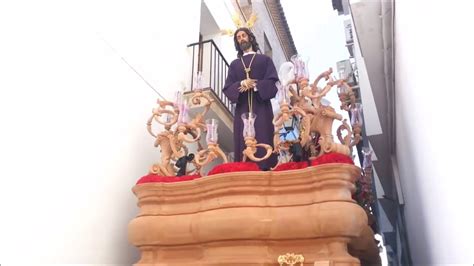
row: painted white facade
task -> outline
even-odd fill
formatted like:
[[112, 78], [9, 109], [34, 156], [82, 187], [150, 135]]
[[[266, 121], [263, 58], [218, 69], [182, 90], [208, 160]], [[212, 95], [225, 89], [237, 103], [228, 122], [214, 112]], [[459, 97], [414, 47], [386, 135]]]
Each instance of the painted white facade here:
[[185, 86], [189, 74], [190, 58], [186, 45], [198, 40], [200, 16], [200, 1], [127, 1], [47, 1], [12, 1], [0, 3], [0, 119], [2, 126], [0, 141], [1, 166], [0, 171], [0, 261], [2, 265], [20, 264], [24, 265], [45, 264], [131, 264], [137, 261], [139, 252], [127, 241], [127, 224], [137, 213], [136, 200], [130, 189], [139, 177], [146, 174], [149, 166], [159, 158], [159, 150], [153, 147], [153, 138], [147, 134], [145, 124], [159, 96], [122, 61], [121, 55], [151, 84], [166, 98], [171, 99], [173, 91]]
[[[154, 139], [146, 132], [146, 122], [159, 95], [143, 81], [139, 74], [164, 97], [171, 100], [175, 91], [185, 87], [190, 89], [191, 51], [186, 45], [199, 41], [201, 1], [139, 1], [90, 1], [70, 2], [55, 0], [40, 1], [12, 1], [0, 4], [0, 64], [0, 119], [2, 126], [0, 141], [1, 166], [0, 171], [0, 261], [1, 265], [22, 264], [132, 264], [138, 260], [138, 251], [127, 241], [127, 224], [137, 214], [136, 200], [131, 190], [138, 178], [146, 174], [150, 165], [159, 160], [159, 150], [152, 146]], [[205, 0], [220, 29], [228, 28], [231, 2]], [[214, 34], [214, 39], [230, 62], [236, 55], [231, 37]], [[274, 45], [274, 55], [280, 56], [281, 47]], [[127, 63], [139, 73], [135, 73]]]
[[[216, 43], [229, 63], [237, 58], [237, 52], [235, 49], [233, 41], [233, 36], [223, 35], [217, 30], [234, 29], [235, 31], [236, 28], [231, 19], [233, 15], [240, 14], [237, 4], [231, 0], [205, 0], [204, 2], [213, 18], [214, 23], [206, 23], [206, 29], [212, 28], [211, 33], [203, 36], [203, 40], [209, 39], [213, 39]], [[260, 48], [263, 53], [265, 43], [264, 36], [266, 36], [272, 48], [273, 55], [272, 58], [277, 69], [278, 69], [280, 65], [286, 61], [285, 55], [274, 25], [269, 14], [269, 10], [263, 0], [252, 1], [252, 10], [256, 13], [258, 18], [252, 30], [255, 35]]]
[[472, 241], [474, 235], [473, 186], [472, 161], [473, 143], [469, 137], [472, 120], [472, 101], [474, 94], [470, 84], [473, 60], [471, 36], [473, 3], [468, 1], [449, 2], [443, 1], [396, 1], [395, 14], [395, 49], [396, 155], [398, 162], [405, 204], [404, 208], [410, 248], [413, 265], [471, 265], [474, 261], [474, 248]]
[[[358, 41], [357, 34], [354, 34], [354, 57], [357, 65], [360, 90], [360, 94], [361, 100], [363, 104], [365, 123], [365, 131], [368, 136], [377, 135], [382, 133], [380, 122], [377, 111], [376, 106], [372, 92], [372, 88], [370, 83], [368, 74], [366, 69], [364, 57], [362, 55]], [[353, 21], [351, 25], [354, 25]]]
[[256, 23], [254, 33], [258, 41], [260, 48], [263, 52], [265, 48], [264, 36], [266, 36], [271, 46], [272, 50], [272, 58], [274, 62], [276, 69], [278, 70], [282, 63], [287, 62], [282, 46], [282, 44], [275, 30], [275, 26], [273, 23], [266, 7], [263, 0], [258, 0], [256, 1], [252, 1], [253, 5], [253, 10], [258, 14], [259, 18]]
[[[378, 172], [389, 169], [375, 168], [374, 173], [378, 199], [387, 201], [392, 199], [383, 197], [396, 192], [395, 220], [389, 221], [379, 201], [379, 226], [382, 233], [395, 231], [395, 244], [386, 247], [394, 252], [392, 263], [402, 262], [401, 251], [403, 244], [408, 244], [412, 265], [471, 265], [474, 261], [474, 250], [472, 246], [474, 214], [471, 207], [473, 182], [471, 176], [470, 161], [473, 144], [468, 138], [471, 122], [469, 109], [474, 94], [468, 85], [473, 58], [469, 41], [472, 24], [469, 13], [474, 3], [463, 1], [452, 3], [436, 1], [368, 1], [352, 0], [351, 5], [352, 25], [356, 20], [354, 54], [359, 72], [361, 97], [364, 109], [366, 133], [370, 137], [388, 135], [394, 138], [394, 150], [390, 149], [391, 140], [381, 144], [369, 143], [381, 152], [380, 157], [388, 164], [380, 164], [391, 168], [393, 181], [385, 192], [380, 183]], [[393, 91], [395, 108], [391, 109], [392, 99], [383, 99], [379, 96], [383, 90], [387, 98]], [[392, 117], [395, 121], [394, 132], [388, 132], [390, 127], [384, 126]], [[365, 45], [364, 55], [361, 53], [359, 44]], [[405, 229], [407, 240], [400, 238]], [[395, 87], [388, 86], [392, 81], [392, 73]], [[394, 32], [392, 36], [391, 26], [392, 20]], [[373, 69], [366, 70], [370, 64]], [[385, 78], [387, 83], [380, 83]], [[387, 158], [386, 152], [391, 152]]]
[[[203, 40], [208, 40], [212, 39], [216, 44], [229, 64], [236, 57], [236, 53], [233, 41], [233, 36], [222, 34], [221, 30], [231, 29], [235, 29], [235, 26], [232, 20], [232, 17], [236, 12], [231, 0], [205, 0], [203, 3], [203, 9], [207, 8], [209, 12], [207, 18], [203, 17], [201, 21], [201, 31], [203, 34]], [[207, 21], [211, 21], [213, 23], [207, 23]]]

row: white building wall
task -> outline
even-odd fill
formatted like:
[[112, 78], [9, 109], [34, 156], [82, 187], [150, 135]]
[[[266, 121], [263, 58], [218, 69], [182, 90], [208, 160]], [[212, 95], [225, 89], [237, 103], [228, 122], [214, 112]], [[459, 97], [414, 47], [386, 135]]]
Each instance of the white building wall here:
[[257, 39], [259, 46], [262, 51], [265, 51], [264, 45], [265, 47], [264, 35], [266, 35], [270, 44], [272, 48], [272, 58], [276, 68], [278, 72], [280, 65], [287, 61], [280, 41], [276, 31], [275, 26], [272, 21], [267, 8], [263, 0], [257, 0], [252, 2], [253, 11], [257, 14], [258, 18], [255, 27], [253, 31]]
[[232, 0], [205, 0], [204, 2], [207, 6], [213, 18], [217, 25], [217, 29], [212, 31], [214, 33], [203, 37], [203, 40], [213, 39], [216, 44], [229, 64], [235, 59], [237, 53], [235, 49], [233, 41], [233, 37], [226, 34], [223, 34], [219, 31], [230, 29], [234, 30], [235, 26], [232, 20], [232, 17], [236, 12], [233, 5]]
[[233, 36], [219, 34], [215, 34], [217, 35], [208, 36], [208, 39], [213, 39], [215, 43], [219, 49], [222, 53], [224, 57], [227, 61], [229, 65], [236, 57], [237, 59], [237, 52], [235, 48], [233, 40]]
[[[357, 34], [353, 34], [354, 42], [354, 47], [353, 51], [358, 71], [358, 81], [360, 88], [360, 95], [363, 105], [365, 124], [366, 135], [369, 136], [378, 135], [383, 133], [381, 127], [380, 120], [378, 115], [377, 108], [372, 91], [372, 89], [366, 67], [365, 60], [362, 54], [358, 39]], [[351, 24], [354, 25], [354, 22], [351, 16]]]
[[[257, 20], [252, 30], [256, 37], [260, 48], [263, 53], [265, 44], [264, 39], [264, 35], [265, 33], [272, 48], [274, 65], [278, 68], [286, 60], [280, 40], [278, 38], [275, 27], [271, 20], [271, 18], [263, 0], [252, 1], [252, 11], [257, 14]], [[241, 14], [234, 0], [205, 0], [205, 3], [208, 7], [210, 12], [218, 26], [221, 30], [226, 29], [231, 29], [235, 30], [236, 28], [232, 21], [232, 16], [236, 14]], [[234, 45], [232, 36], [217, 34], [207, 36], [203, 40], [211, 38], [215, 41], [221, 51], [230, 64], [233, 60], [237, 58], [237, 52]]]
[[472, 158], [473, 147], [471, 138], [473, 90], [471, 84], [473, 55], [472, 42], [472, 12], [474, 4], [468, 1], [396, 1], [395, 14], [395, 32], [396, 128], [396, 150], [405, 203], [405, 213], [409, 243], [413, 265], [451, 265], [458, 264], [471, 265], [474, 261], [474, 247], [472, 243], [474, 235], [473, 197]]
[[[153, 148], [153, 139], [146, 131], [145, 125], [158, 96], [120, 59], [121, 55], [162, 94], [170, 100], [174, 91], [185, 85], [190, 69], [190, 56], [185, 45], [198, 41], [200, 1], [90, 1], [46, 1], [8, 1], [0, 4], [0, 90], [0, 119], [2, 126], [0, 141], [1, 166], [0, 171], [0, 261], [1, 265], [20, 264], [132, 264], [138, 260], [138, 251], [127, 241], [127, 224], [137, 213], [136, 201], [131, 189], [139, 177], [146, 174], [150, 165], [159, 158], [159, 150]], [[120, 55], [107, 45], [104, 38]]]

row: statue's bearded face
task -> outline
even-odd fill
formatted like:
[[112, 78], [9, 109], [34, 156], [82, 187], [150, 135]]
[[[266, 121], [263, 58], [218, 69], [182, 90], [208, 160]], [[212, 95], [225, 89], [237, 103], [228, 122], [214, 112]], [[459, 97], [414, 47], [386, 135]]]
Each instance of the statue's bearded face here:
[[238, 42], [240, 47], [242, 51], [244, 51], [248, 50], [251, 46], [250, 38], [246, 32], [244, 31], [239, 31], [237, 34], [237, 42]]

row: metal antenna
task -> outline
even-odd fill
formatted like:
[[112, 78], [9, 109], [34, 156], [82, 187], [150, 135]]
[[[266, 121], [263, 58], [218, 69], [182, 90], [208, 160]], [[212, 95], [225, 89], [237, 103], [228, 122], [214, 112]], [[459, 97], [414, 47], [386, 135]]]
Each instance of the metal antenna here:
[[162, 96], [147, 80], [131, 65], [130, 65], [124, 57], [120, 55], [116, 49], [114, 49], [107, 40], [104, 39], [102, 35], [98, 33], [99, 37], [106, 43], [108, 47], [116, 53], [122, 60], [124, 62], [148, 85], [151, 89], [155, 91], [162, 100], [166, 100], [165, 97]]

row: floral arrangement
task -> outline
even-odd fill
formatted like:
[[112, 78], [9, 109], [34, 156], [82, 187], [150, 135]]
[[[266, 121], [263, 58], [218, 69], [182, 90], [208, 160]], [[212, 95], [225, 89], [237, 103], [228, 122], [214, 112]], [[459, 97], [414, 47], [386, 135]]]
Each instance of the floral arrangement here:
[[192, 180], [202, 177], [199, 175], [195, 175], [175, 176], [164, 176], [151, 173], [149, 174], [144, 176], [139, 179], [136, 183], [137, 185], [147, 183], [152, 183], [156, 182], [167, 183], [179, 182]]
[[259, 167], [256, 163], [252, 162], [230, 162], [232, 163], [227, 163], [218, 165], [215, 167], [210, 171], [208, 173], [209, 176], [212, 175], [223, 173], [235, 172], [250, 171], [260, 171]]

